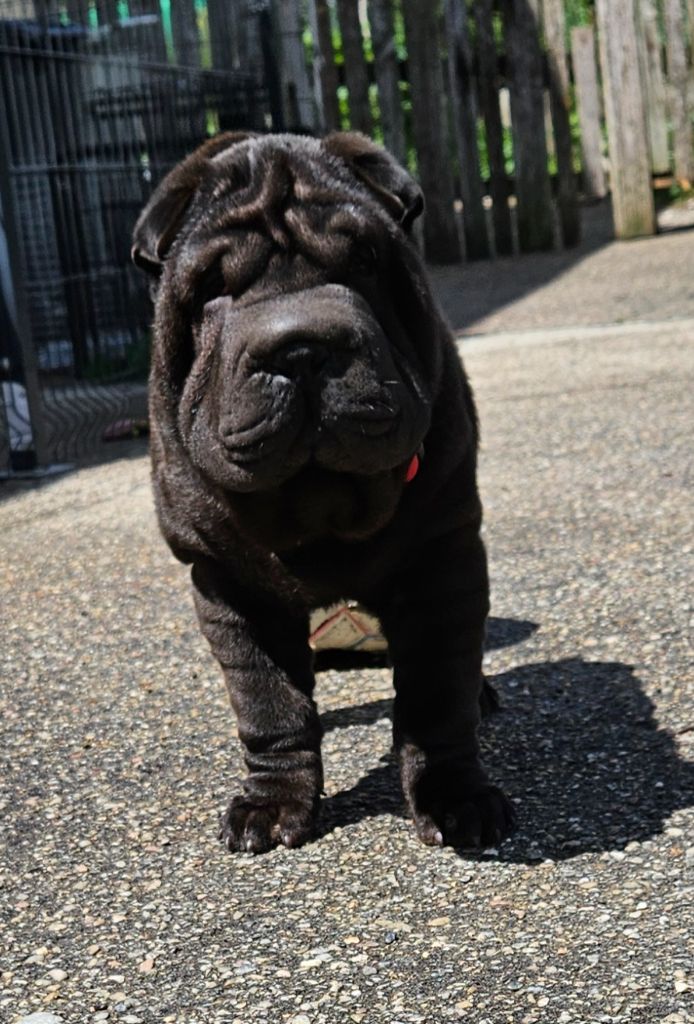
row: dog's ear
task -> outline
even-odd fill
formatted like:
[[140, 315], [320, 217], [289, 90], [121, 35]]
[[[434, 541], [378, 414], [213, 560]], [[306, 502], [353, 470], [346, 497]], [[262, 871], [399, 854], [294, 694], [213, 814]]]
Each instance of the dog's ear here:
[[323, 144], [330, 153], [340, 157], [348, 164], [355, 174], [378, 198], [406, 232], [424, 209], [424, 200], [421, 188], [411, 176], [388, 152], [360, 132], [334, 132], [325, 137]]
[[141, 213], [134, 228], [131, 257], [136, 266], [153, 276], [159, 276], [164, 259], [180, 228], [185, 212], [202, 180], [211, 159], [219, 153], [252, 135], [244, 132], [226, 132], [208, 140], [172, 169], [156, 188]]

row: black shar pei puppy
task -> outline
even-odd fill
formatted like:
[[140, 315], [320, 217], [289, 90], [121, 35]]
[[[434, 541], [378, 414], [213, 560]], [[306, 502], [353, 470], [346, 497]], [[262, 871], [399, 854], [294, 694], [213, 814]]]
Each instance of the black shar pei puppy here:
[[452, 339], [432, 299], [421, 260], [406, 232], [424, 206], [420, 189], [389, 155], [362, 135], [336, 133], [326, 138], [229, 133], [210, 140], [175, 168], [157, 188], [135, 227], [133, 259], [155, 279], [155, 317], [150, 406], [154, 489], [161, 530], [176, 556], [190, 565], [200, 625], [225, 673], [249, 774], [223, 817], [222, 836], [229, 849], [262, 852], [277, 844], [297, 847], [312, 836], [322, 788], [321, 726], [312, 695], [314, 680], [308, 637], [310, 610], [349, 596], [379, 616], [394, 666], [394, 738], [405, 796], [421, 841], [472, 847], [497, 842], [512, 824], [512, 808], [480, 764], [477, 738], [488, 583], [476, 473], [477, 426], [473, 398]]

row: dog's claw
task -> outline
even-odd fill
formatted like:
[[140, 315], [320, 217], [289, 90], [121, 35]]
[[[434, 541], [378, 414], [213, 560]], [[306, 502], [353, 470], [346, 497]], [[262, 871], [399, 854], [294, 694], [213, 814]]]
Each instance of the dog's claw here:
[[285, 803], [257, 802], [245, 797], [240, 796], [233, 799], [223, 817], [220, 837], [230, 852], [238, 851], [258, 854], [266, 852], [280, 844], [292, 848], [300, 846], [312, 838], [314, 829], [314, 808], [291, 800]]
[[455, 761], [425, 768], [418, 777], [407, 796], [413, 812], [417, 834], [426, 845], [448, 845], [475, 852], [499, 843], [511, 831], [515, 821], [514, 809], [501, 790], [488, 781], [478, 765], [470, 772]]

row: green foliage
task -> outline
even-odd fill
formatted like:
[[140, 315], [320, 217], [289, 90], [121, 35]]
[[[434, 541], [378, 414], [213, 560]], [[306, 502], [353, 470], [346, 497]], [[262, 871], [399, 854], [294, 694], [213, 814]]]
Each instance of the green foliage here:
[[576, 26], [581, 26], [593, 24], [594, 19], [594, 11], [595, 5], [594, 0], [565, 0], [565, 7], [567, 31]]
[[362, 21], [361, 23], [363, 40], [363, 46], [365, 58], [368, 63], [373, 63], [374, 57], [373, 45], [371, 35], [370, 28], [367, 22]]
[[332, 35], [332, 46], [334, 61], [338, 67], [344, 64], [344, 56], [342, 48], [342, 39], [339, 26], [335, 17], [331, 21]]
[[314, 52], [314, 46], [313, 35], [310, 26], [307, 24], [304, 28], [302, 35], [302, 42], [304, 50], [305, 59], [308, 65], [313, 64]]
[[690, 188], [689, 189], [685, 188], [678, 182], [673, 182], [669, 187], [667, 191], [668, 201], [672, 203], [687, 202], [694, 196], [694, 189]]
[[378, 94], [378, 89], [377, 84], [373, 83], [369, 85], [369, 104], [372, 121], [374, 127], [372, 133], [374, 138], [378, 143], [383, 144], [384, 140]]
[[397, 59], [401, 62], [407, 59], [407, 52], [404, 19], [400, 0], [395, 0], [393, 9], [394, 27], [394, 40]]
[[344, 131], [349, 130], [350, 126], [350, 117], [348, 93], [346, 86], [340, 85], [337, 90], [338, 105], [340, 118], [340, 129]]
[[[485, 180], [489, 180], [491, 173], [484, 120], [478, 117], [477, 124], [477, 137], [481, 176]], [[512, 130], [504, 125], [502, 139], [505, 173], [509, 176], [513, 176], [515, 169]]]
[[200, 59], [202, 67], [208, 69], [213, 67], [212, 51], [210, 35], [210, 29], [206, 3], [201, 4], [196, 0], [195, 9], [195, 13], [198, 32]]
[[401, 107], [403, 114], [403, 119], [407, 153], [406, 160], [406, 165], [411, 174], [416, 177], [418, 168], [416, 148], [414, 143], [414, 139], [412, 123], [412, 111], [411, 92], [409, 83], [402, 80], [399, 80], [399, 87]]
[[485, 125], [483, 118], [477, 118], [477, 143], [479, 158], [480, 173], [483, 180], [488, 180], [490, 176], [490, 168]]
[[496, 10], [492, 14], [492, 27], [494, 39], [497, 49], [500, 52], [504, 49], [504, 30], [503, 17], [500, 11]]
[[579, 116], [576, 107], [575, 99], [572, 99], [572, 105], [569, 114], [569, 118], [572, 146], [572, 156], [573, 168], [576, 173], [580, 173], [582, 168], [581, 157], [581, 138]]
[[208, 137], [214, 137], [220, 130], [219, 112], [217, 110], [207, 109], [205, 112], [205, 117], [206, 133]]
[[505, 171], [508, 176], [512, 176], [515, 172], [515, 164], [513, 148], [513, 142], [512, 129], [504, 125], [503, 130], [502, 142], [505, 166]]

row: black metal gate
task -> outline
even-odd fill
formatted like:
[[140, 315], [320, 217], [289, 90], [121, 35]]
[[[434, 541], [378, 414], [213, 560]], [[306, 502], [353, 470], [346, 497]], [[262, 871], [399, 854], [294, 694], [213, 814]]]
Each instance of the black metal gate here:
[[208, 136], [226, 128], [263, 128], [273, 124], [265, 83], [263, 4], [243, 5], [244, 17], [233, 17], [239, 6], [212, 0], [0, 0], [0, 472], [68, 461], [92, 450], [106, 434], [116, 435], [144, 415], [150, 314], [145, 285], [129, 262], [131, 228], [152, 187], [173, 164]]

